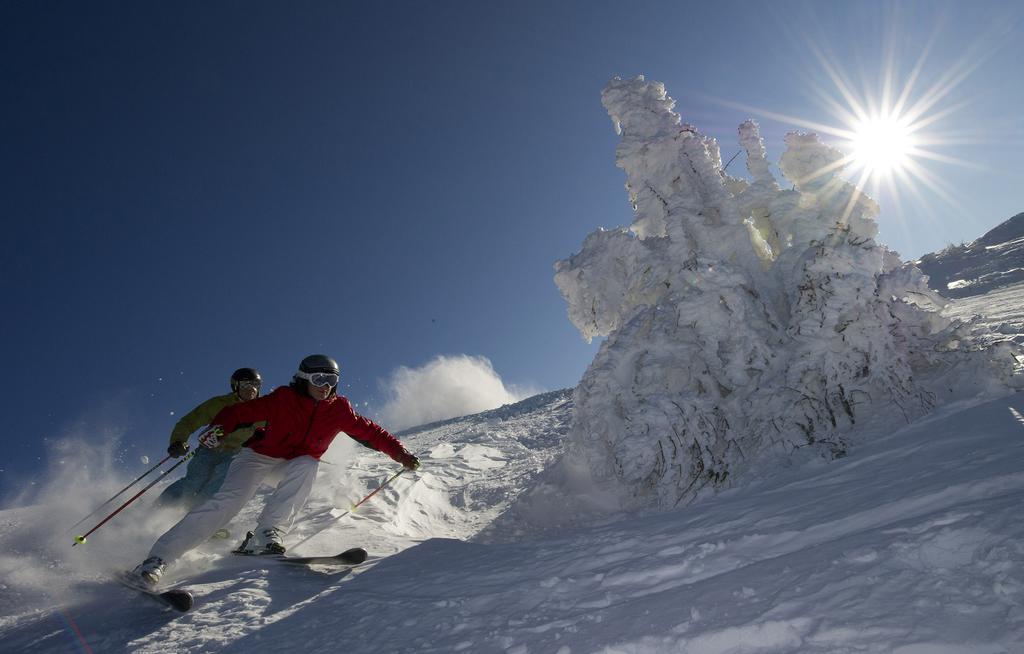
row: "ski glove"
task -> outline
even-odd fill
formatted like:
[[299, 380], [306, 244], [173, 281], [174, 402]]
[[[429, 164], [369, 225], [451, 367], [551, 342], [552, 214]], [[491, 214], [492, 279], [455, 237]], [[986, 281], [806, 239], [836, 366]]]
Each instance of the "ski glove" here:
[[168, 454], [175, 458], [179, 458], [185, 455], [189, 450], [189, 446], [187, 442], [176, 441], [170, 444], [167, 450]]
[[199, 442], [203, 447], [211, 449], [216, 448], [219, 444], [220, 440], [223, 436], [223, 432], [220, 426], [211, 426], [202, 433], [199, 437]]
[[404, 450], [398, 461], [409, 470], [417, 470], [420, 466], [420, 461], [416, 456]]

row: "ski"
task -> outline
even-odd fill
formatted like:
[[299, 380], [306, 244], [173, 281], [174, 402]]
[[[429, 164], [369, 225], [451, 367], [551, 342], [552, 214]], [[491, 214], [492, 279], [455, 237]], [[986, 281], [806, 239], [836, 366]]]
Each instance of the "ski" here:
[[186, 613], [194, 607], [194, 597], [191, 592], [184, 589], [176, 588], [161, 590], [148, 588], [142, 584], [131, 573], [123, 572], [115, 575], [116, 580], [126, 587], [148, 596], [156, 601], [181, 613]]
[[367, 551], [361, 548], [353, 548], [335, 555], [325, 556], [313, 556], [299, 557], [283, 555], [278, 557], [282, 562], [307, 565], [314, 564], [333, 564], [356, 565], [363, 563], [367, 558]]
[[352, 548], [336, 555], [316, 556], [307, 556], [303, 557], [283, 555], [260, 555], [237, 550], [231, 553], [242, 556], [250, 556], [292, 564], [307, 565], [347, 565], [351, 566], [363, 563], [367, 558], [367, 551], [361, 548]]

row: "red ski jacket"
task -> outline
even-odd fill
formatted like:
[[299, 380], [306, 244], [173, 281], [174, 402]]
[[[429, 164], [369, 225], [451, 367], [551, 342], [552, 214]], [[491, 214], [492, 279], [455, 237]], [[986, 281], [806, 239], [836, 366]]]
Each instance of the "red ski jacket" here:
[[344, 432], [355, 440], [368, 447], [382, 452], [401, 463], [410, 456], [401, 443], [385, 429], [368, 419], [356, 414], [347, 398], [334, 395], [320, 402], [287, 385], [263, 397], [226, 407], [218, 413], [210, 424], [220, 426], [226, 435], [242, 427], [266, 422], [262, 435], [258, 432], [244, 445], [257, 453], [276, 458], [291, 459], [306, 455], [319, 459], [328, 448], [339, 432]]

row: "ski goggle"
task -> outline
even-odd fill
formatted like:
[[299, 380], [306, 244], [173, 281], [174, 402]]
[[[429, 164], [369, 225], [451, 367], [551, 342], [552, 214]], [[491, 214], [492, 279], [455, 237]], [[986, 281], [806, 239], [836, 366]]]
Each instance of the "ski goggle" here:
[[308, 381], [315, 386], [319, 387], [328, 386], [336, 386], [339, 381], [339, 374], [318, 372], [310, 373], [300, 372], [295, 376]]
[[259, 390], [261, 387], [261, 383], [258, 381], [242, 381], [237, 383], [238, 389], [248, 389]]

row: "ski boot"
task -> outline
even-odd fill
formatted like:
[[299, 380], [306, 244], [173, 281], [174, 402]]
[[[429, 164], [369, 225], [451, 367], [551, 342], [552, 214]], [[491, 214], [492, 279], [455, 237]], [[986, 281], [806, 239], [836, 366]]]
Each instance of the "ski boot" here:
[[257, 528], [257, 531], [248, 531], [240, 546], [233, 552], [238, 554], [261, 555], [283, 555], [286, 550], [281, 538], [283, 534], [281, 530], [274, 528], [267, 528], [263, 529]]
[[166, 563], [160, 558], [154, 556], [148, 558], [140, 564], [133, 570], [133, 574], [137, 576], [139, 580], [150, 588], [154, 588], [158, 585], [164, 571]]

